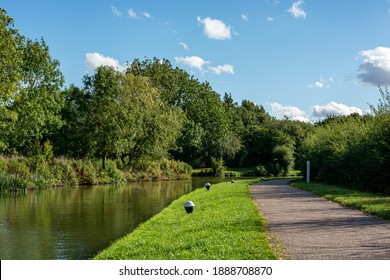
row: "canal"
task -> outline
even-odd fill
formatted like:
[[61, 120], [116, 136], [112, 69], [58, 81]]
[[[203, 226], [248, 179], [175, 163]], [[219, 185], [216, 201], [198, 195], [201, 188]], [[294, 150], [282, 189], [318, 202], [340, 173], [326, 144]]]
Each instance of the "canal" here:
[[207, 182], [216, 183], [222, 179], [200, 177], [196, 177], [191, 180], [183, 181], [171, 181], [132, 183], [120, 185], [111, 185], [85, 186], [70, 188], [58, 188], [45, 190], [31, 191], [24, 193], [9, 193], [0, 195], [0, 259], [25, 260], [89, 259], [97, 253], [110, 245], [115, 240], [131, 232], [140, 224], [159, 212], [166, 207], [174, 200], [202, 186]]

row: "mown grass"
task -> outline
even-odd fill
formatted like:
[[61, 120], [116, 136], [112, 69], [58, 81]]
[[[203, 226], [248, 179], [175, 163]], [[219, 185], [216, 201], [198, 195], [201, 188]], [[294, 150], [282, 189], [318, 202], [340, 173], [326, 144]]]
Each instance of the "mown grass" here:
[[386, 196], [376, 193], [369, 192], [365, 191], [360, 191], [355, 189], [339, 186], [325, 184], [313, 183], [308, 183], [301, 181], [294, 181], [290, 184], [296, 187], [310, 192], [325, 198], [341, 204], [347, 207], [360, 210], [367, 214], [377, 216], [386, 219], [390, 220], [390, 196]]
[[[260, 215], [249, 194], [249, 185], [254, 184], [256, 180], [239, 180], [234, 183], [229, 182], [212, 185], [209, 191], [204, 188], [198, 189], [187, 195], [181, 197], [160, 213], [141, 225], [130, 234], [118, 240], [111, 246], [97, 255], [94, 259], [118, 259], [155, 260], [159, 259], [170, 260], [178, 259], [183, 260], [224, 260], [277, 259], [270, 247], [267, 238], [269, 237], [265, 227], [265, 221]], [[195, 208], [193, 214], [186, 214], [184, 204], [188, 199], [194, 202]]]

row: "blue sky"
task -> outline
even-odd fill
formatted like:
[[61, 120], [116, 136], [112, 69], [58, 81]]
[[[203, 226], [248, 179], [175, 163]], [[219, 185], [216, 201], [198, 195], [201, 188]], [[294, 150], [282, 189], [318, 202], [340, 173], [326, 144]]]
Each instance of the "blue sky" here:
[[208, 81], [216, 92], [222, 95], [228, 91], [239, 104], [245, 98], [263, 106], [271, 115], [281, 118], [285, 115], [293, 119], [306, 120], [316, 120], [329, 114], [367, 113], [368, 104], [376, 104], [379, 97], [377, 85], [390, 85], [390, 0], [236, 0], [163, 0], [66, 0], [2, 0], [0, 4], [15, 21], [15, 26], [24, 35], [32, 39], [43, 37], [49, 46], [52, 57], [59, 60], [67, 84], [81, 85], [84, 74], [92, 74], [95, 67], [104, 64], [112, 65], [120, 69], [136, 58], [142, 59], [155, 57], [168, 59], [173, 65], [184, 69], [201, 81]]

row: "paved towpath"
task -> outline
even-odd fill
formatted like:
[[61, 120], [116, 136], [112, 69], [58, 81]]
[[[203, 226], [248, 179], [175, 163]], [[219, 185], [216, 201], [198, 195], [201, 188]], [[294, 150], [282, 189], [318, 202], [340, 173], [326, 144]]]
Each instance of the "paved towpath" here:
[[333, 260], [342, 259], [347, 260], [360, 259], [367, 260], [372, 259], [379, 260], [390, 259], [390, 222], [364, 214], [358, 211], [346, 208], [302, 190], [297, 189], [288, 185], [288, 180], [283, 179], [259, 183], [250, 187], [251, 194], [256, 204], [268, 222], [268, 230], [275, 234], [283, 247], [288, 259], [321, 260]]

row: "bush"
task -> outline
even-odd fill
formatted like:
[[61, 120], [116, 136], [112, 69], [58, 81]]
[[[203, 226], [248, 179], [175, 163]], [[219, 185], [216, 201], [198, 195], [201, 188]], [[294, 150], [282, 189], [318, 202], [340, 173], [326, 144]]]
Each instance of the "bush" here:
[[269, 173], [265, 167], [266, 166], [260, 165], [259, 164], [256, 168], [256, 175], [261, 176], [268, 176], [269, 174]]
[[62, 186], [62, 185], [67, 186], [75, 186], [79, 185], [79, 180], [76, 172], [72, 165], [72, 160], [62, 159], [53, 159], [50, 166], [50, 170], [53, 175], [55, 179], [55, 185]]
[[212, 170], [214, 174], [215, 177], [223, 177], [224, 175], [224, 170], [225, 170], [224, 166], [224, 162], [222, 158], [216, 159], [212, 157], [211, 160], [212, 166]]
[[274, 158], [276, 171], [277, 175], [280, 175], [287, 176], [293, 168], [294, 166], [294, 149], [293, 145], [289, 145], [285, 144], [287, 145], [280, 145], [276, 146], [273, 150], [273, 154]]
[[192, 171], [192, 167], [184, 162], [171, 160], [167, 159], [161, 159], [163, 160], [150, 162], [144, 168], [147, 174], [146, 176], [154, 180], [159, 180], [180, 179], [187, 179], [191, 177]]
[[105, 169], [103, 171], [102, 169], [103, 176], [107, 178], [107, 183], [111, 182], [122, 183], [126, 181], [126, 180], [125, 176], [123, 172], [117, 168], [117, 165], [115, 161], [107, 160], [105, 165]]
[[273, 176], [281, 176], [283, 172], [283, 171], [280, 165], [276, 159], [275, 158], [273, 162], [267, 162], [265, 166], [265, 168], [267, 171], [267, 173]]
[[[333, 118], [329, 120], [323, 125], [318, 125], [313, 133], [306, 138], [302, 145], [302, 160], [311, 160], [311, 172], [312, 178], [325, 182], [344, 185], [367, 190], [384, 193], [390, 193], [390, 114], [382, 114], [374, 117], [370, 116], [363, 117], [354, 115], [346, 117]], [[302, 172], [306, 173], [305, 162], [302, 162]]]
[[88, 185], [97, 184], [98, 182], [98, 178], [96, 169], [91, 160], [78, 160], [73, 162], [73, 167], [78, 177], [78, 180], [79, 184], [84, 185]]
[[22, 160], [23, 159], [11, 158], [8, 161], [7, 165], [7, 169], [6, 169], [9, 174], [14, 174], [26, 176], [30, 175], [30, 169], [27, 164], [27, 162]]

